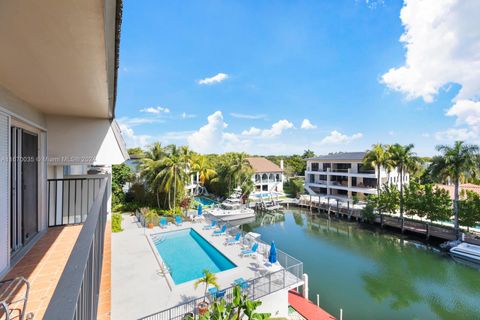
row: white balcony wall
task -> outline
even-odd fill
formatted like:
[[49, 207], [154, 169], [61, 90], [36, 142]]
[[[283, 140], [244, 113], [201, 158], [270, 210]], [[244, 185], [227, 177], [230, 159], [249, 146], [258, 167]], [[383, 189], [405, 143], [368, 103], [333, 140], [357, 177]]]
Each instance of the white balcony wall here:
[[86, 164], [101, 165], [120, 164], [127, 158], [123, 151], [123, 141], [116, 136], [115, 129], [111, 122], [106, 119], [98, 119], [71, 117], [52, 116], [47, 116], [48, 136], [48, 157], [51, 165], [77, 165]]

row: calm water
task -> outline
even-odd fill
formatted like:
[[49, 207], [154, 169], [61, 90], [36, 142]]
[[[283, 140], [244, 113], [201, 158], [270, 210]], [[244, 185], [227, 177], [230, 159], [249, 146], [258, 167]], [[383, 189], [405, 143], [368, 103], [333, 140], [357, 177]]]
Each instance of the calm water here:
[[254, 222], [244, 226], [245, 230], [259, 232], [265, 241], [275, 240], [279, 248], [304, 261], [304, 271], [309, 274], [310, 299], [316, 302], [316, 294], [320, 294], [320, 306], [338, 318], [340, 308], [343, 309], [344, 319], [480, 319], [480, 271], [456, 262], [446, 255], [429, 248], [419, 242], [405, 239], [376, 230], [367, 230], [354, 223], [339, 221], [328, 222], [325, 218], [313, 218], [298, 210], [290, 210], [275, 220], [259, 218]]

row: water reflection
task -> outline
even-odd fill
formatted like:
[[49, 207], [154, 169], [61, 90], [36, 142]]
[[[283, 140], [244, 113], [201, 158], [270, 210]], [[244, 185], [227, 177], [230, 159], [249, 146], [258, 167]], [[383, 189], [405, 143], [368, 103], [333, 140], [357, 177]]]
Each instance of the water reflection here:
[[266, 241], [276, 240], [279, 246], [294, 256], [304, 261], [306, 272], [310, 274], [311, 283], [310, 288], [313, 293], [319, 292], [323, 306], [334, 315], [341, 306], [352, 315], [351, 319], [377, 318], [402, 319], [473, 319], [480, 318], [480, 271], [457, 263], [448, 256], [440, 253], [435, 249], [418, 241], [389, 234], [376, 229], [367, 229], [354, 223], [339, 221], [330, 221], [324, 218], [312, 217], [302, 212], [293, 210], [286, 212], [280, 224], [277, 219], [268, 224], [261, 217], [246, 227], [261, 234]]

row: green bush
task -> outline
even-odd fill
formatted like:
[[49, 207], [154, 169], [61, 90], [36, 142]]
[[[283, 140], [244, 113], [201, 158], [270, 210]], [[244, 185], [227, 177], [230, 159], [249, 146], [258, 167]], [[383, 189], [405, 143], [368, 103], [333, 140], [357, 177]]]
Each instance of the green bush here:
[[119, 232], [123, 231], [121, 224], [122, 220], [122, 215], [118, 213], [114, 213], [113, 215], [112, 213], [111, 222], [112, 232]]

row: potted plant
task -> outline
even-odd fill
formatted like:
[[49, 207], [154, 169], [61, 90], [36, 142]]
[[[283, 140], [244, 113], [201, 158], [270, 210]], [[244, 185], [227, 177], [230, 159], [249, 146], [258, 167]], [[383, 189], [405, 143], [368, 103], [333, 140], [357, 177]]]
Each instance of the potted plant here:
[[158, 215], [157, 214], [155, 211], [148, 208], [143, 208], [140, 210], [144, 217], [148, 228], [151, 229], [152, 229], [154, 225], [153, 222], [154, 218]]
[[206, 301], [206, 297], [208, 289], [208, 286], [211, 285], [218, 289], [219, 287], [217, 281], [217, 277], [212, 273], [208, 270], [203, 270], [204, 276], [196, 281], [194, 284], [195, 290], [200, 284], [204, 283], [205, 285], [205, 289], [204, 300], [197, 305], [198, 310], [200, 315], [203, 315], [208, 312], [209, 306], [208, 302]]

